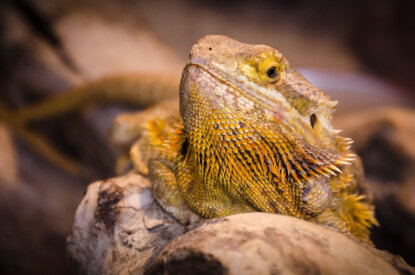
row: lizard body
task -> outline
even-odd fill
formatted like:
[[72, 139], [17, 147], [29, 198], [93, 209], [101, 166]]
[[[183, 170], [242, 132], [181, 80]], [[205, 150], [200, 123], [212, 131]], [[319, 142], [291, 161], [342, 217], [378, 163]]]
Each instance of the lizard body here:
[[244, 44], [224, 36], [211, 35], [203, 38], [192, 48], [189, 61], [183, 72], [180, 89], [180, 115], [174, 111], [170, 114], [144, 122], [141, 137], [131, 149], [131, 157], [138, 171], [152, 178], [155, 197], [164, 208], [184, 224], [198, 217], [211, 218], [246, 212], [259, 211], [293, 216], [331, 227], [369, 243], [369, 228], [377, 223], [374, 217], [374, 208], [364, 191], [364, 183], [360, 165], [349, 149], [351, 140], [339, 136], [331, 126], [333, 108], [336, 104], [293, 69], [280, 52], [268, 46]]
[[[163, 208], [184, 224], [203, 218], [211, 218], [246, 212], [259, 211], [288, 215], [325, 225], [369, 243], [369, 228], [378, 223], [374, 217], [374, 207], [365, 190], [362, 167], [358, 158], [349, 149], [351, 140], [340, 136], [331, 126], [333, 109], [336, 104], [293, 69], [280, 52], [268, 46], [244, 44], [224, 36], [211, 35], [203, 38], [193, 46], [188, 63], [183, 71], [180, 88], [180, 103], [175, 99], [163, 102], [140, 113], [131, 115], [120, 115], [114, 122], [111, 133], [112, 140], [125, 145], [137, 138], [130, 151], [130, 157], [137, 171], [151, 178], [155, 197]], [[34, 106], [28, 107], [16, 113], [0, 112], [0, 119], [10, 123], [17, 129], [23, 129], [31, 121], [78, 109], [86, 104], [111, 101], [144, 103], [149, 106], [161, 97], [169, 98], [172, 90], [169, 79], [141, 77], [131, 78], [110, 78], [77, 88], [70, 92]], [[29, 137], [37, 147], [41, 146], [50, 158], [64, 167], [74, 166], [37, 136]], [[163, 94], [148, 93], [154, 86], [166, 87]]]

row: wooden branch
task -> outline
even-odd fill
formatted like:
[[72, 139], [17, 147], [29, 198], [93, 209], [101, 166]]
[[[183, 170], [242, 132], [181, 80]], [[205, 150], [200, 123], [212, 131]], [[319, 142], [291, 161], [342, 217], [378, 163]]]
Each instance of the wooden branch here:
[[333, 230], [295, 218], [273, 214], [259, 213], [250, 213], [209, 220], [199, 224], [195, 223], [185, 228], [163, 211], [153, 198], [149, 181], [144, 177], [132, 174], [121, 177], [97, 182], [90, 185], [86, 194], [76, 213], [72, 235], [68, 238], [67, 249], [72, 271], [77, 274], [270, 274], [278, 273], [291, 274], [317, 273], [332, 274], [399, 274], [400, 272], [415, 273], [414, 269], [406, 264], [401, 258], [360, 244], [359, 242]]

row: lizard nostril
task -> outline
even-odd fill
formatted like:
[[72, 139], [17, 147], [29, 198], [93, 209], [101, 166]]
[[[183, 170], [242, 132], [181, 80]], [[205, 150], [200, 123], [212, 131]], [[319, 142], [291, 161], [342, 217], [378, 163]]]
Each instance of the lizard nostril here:
[[209, 47], [209, 51], [213, 50], [211, 49], [213, 48]]

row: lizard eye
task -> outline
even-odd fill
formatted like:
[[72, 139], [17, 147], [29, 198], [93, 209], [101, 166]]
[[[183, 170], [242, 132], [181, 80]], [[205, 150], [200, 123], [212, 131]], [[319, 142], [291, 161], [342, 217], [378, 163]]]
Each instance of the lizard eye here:
[[281, 66], [274, 57], [270, 57], [261, 62], [258, 66], [258, 68], [259, 78], [264, 81], [271, 83], [275, 83], [276, 82], [281, 78], [282, 68]]
[[316, 122], [317, 118], [315, 114], [312, 114], [310, 117], [310, 123], [312, 128], [313, 128]]
[[271, 67], [267, 70], [267, 76], [270, 78], [275, 78], [277, 75], [277, 70], [275, 66]]

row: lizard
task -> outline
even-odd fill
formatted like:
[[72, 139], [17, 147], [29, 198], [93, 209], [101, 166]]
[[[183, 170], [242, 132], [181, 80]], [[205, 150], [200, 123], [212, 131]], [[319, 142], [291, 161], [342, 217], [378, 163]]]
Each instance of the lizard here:
[[[332, 101], [294, 69], [280, 52], [268, 46], [245, 44], [224, 36], [210, 35], [201, 39], [192, 47], [188, 62], [183, 71], [179, 91], [179, 99], [169, 99], [137, 114], [121, 114], [115, 119], [109, 135], [114, 142], [128, 145], [135, 140], [130, 150], [129, 157], [137, 172], [151, 179], [155, 198], [164, 209], [184, 225], [200, 220], [256, 211], [288, 215], [327, 226], [370, 244], [370, 227], [378, 224], [374, 216], [374, 207], [365, 187], [362, 166], [358, 157], [350, 151], [351, 139], [339, 136], [340, 131], [332, 129], [331, 122], [336, 101]], [[154, 83], [167, 89], [166, 96], [159, 95], [162, 99], [171, 98], [172, 90], [169, 79], [141, 77], [135, 78], [115, 77], [84, 85], [50, 100], [14, 113], [2, 112], [0, 117], [17, 129], [23, 129], [30, 121], [68, 112], [94, 102], [115, 100], [125, 102], [145, 100], [145, 105], [151, 105], [158, 96], [145, 92], [152, 89], [136, 89], [137, 85], [152, 87]], [[30, 135], [26, 140], [35, 141], [36, 147], [46, 148], [47, 156], [66, 167], [74, 167], [69, 161], [37, 136]], [[28, 136], [24, 130], [21, 136]]]
[[200, 219], [208, 219], [241, 213], [258, 211], [292, 216], [326, 226], [370, 244], [370, 227], [378, 224], [374, 215], [374, 205], [366, 191], [361, 161], [350, 149], [352, 140], [339, 135], [340, 131], [332, 128], [332, 117], [337, 101], [333, 101], [296, 71], [280, 52], [268, 46], [245, 44], [222, 35], [207, 35], [192, 47], [188, 61], [183, 71], [179, 91], [179, 102], [166, 102], [143, 113], [116, 119], [111, 132], [114, 140], [127, 139], [132, 132], [137, 140], [131, 148], [130, 157], [137, 171], [151, 179], [155, 198], [163, 208], [183, 224], [190, 223]]

